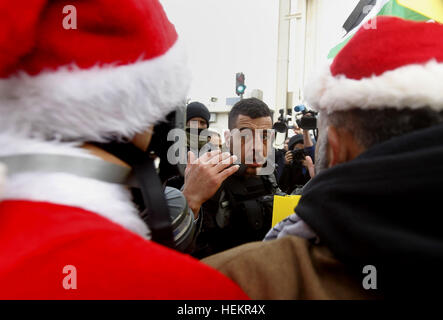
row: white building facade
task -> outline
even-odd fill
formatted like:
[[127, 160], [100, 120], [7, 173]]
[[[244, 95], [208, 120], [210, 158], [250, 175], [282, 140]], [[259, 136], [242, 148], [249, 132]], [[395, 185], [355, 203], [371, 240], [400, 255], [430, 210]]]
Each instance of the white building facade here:
[[[279, 116], [278, 110], [292, 107], [303, 102], [303, 89], [309, 78], [318, 67], [326, 63], [329, 50], [339, 42], [344, 33], [342, 26], [359, 1], [357, 0], [171, 0], [160, 0], [165, 7], [169, 17], [176, 27], [187, 48], [190, 67], [193, 77], [190, 94], [190, 101], [199, 101], [207, 105], [213, 115], [212, 128], [220, 132], [228, 128], [228, 112], [232, 106], [226, 104], [226, 99], [235, 97], [235, 72], [245, 72], [247, 89], [245, 97], [258, 96], [274, 110], [275, 119]], [[257, 95], [257, 88], [263, 92]]]

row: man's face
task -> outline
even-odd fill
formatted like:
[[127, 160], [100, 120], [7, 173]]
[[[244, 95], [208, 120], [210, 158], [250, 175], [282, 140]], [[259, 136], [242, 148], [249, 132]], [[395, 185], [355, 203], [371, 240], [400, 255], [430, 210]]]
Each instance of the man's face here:
[[187, 123], [187, 125], [188, 129], [190, 127], [196, 128], [195, 127], [199, 129], [207, 129], [208, 127], [206, 120], [200, 117], [193, 117], [195, 118], [191, 118]]
[[220, 136], [216, 135], [212, 135], [211, 137], [210, 135], [210, 141], [209, 141], [211, 144], [219, 149], [221, 149], [222, 143]]
[[268, 152], [268, 148], [272, 146], [273, 135], [271, 130], [272, 128], [272, 121], [271, 117], [264, 117], [253, 119], [245, 115], [239, 115], [237, 119], [236, 126], [231, 132], [230, 146], [231, 152], [241, 159], [241, 163], [246, 165], [248, 168], [246, 173], [256, 174], [257, 168], [262, 167], [265, 163]]

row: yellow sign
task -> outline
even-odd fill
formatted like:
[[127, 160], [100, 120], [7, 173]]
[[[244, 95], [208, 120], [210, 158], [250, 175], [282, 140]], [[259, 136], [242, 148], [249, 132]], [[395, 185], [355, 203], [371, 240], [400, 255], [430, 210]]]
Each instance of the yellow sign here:
[[273, 212], [272, 227], [294, 213], [294, 209], [298, 204], [301, 196], [296, 195], [292, 196], [274, 196]]
[[438, 22], [443, 23], [443, 0], [397, 0], [399, 4], [409, 9], [419, 13], [429, 18]]

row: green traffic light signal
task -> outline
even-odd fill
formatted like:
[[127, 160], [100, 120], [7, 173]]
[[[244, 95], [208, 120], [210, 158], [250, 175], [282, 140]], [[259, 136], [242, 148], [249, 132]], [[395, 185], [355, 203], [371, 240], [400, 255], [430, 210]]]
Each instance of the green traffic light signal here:
[[245, 92], [246, 88], [246, 86], [244, 85], [239, 85], [237, 88], [237, 93], [242, 94]]
[[236, 76], [236, 93], [238, 96], [242, 96], [244, 93], [246, 89], [245, 80], [245, 75], [242, 73], [237, 73]]

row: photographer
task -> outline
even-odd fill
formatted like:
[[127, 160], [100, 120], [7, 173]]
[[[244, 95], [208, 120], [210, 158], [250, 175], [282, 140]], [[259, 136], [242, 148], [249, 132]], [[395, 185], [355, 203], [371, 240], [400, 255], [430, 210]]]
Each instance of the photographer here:
[[285, 164], [285, 156], [288, 150], [288, 144], [290, 139], [288, 138], [287, 138], [284, 143], [284, 147], [281, 149], [275, 149], [275, 170], [274, 174], [277, 180], [278, 181], [282, 175]]
[[288, 145], [288, 150], [285, 155], [285, 165], [279, 180], [279, 186], [281, 190], [289, 194], [293, 193], [298, 188], [302, 187], [311, 179], [310, 170], [312, 171], [315, 150], [315, 146], [313, 143], [308, 131], [304, 130], [302, 135], [296, 135], [290, 138]]

